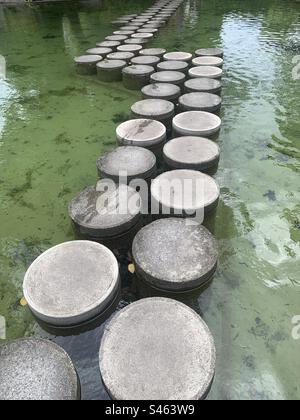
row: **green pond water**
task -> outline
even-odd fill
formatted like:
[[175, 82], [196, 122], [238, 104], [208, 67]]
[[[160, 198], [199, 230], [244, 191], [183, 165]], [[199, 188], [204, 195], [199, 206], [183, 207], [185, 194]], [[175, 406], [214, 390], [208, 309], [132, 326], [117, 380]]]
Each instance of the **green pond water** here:
[[[220, 263], [213, 285], [200, 296], [194, 296], [188, 302], [207, 322], [215, 338], [218, 357], [216, 375], [209, 399], [300, 399], [299, 368], [300, 341], [292, 338], [292, 318], [300, 313], [300, 204], [299, 170], [300, 166], [300, 73], [293, 63], [294, 57], [300, 55], [300, 2], [289, 0], [187, 0], [152, 44], [172, 50], [195, 51], [199, 47], [222, 46], [225, 53], [222, 126], [219, 142], [222, 157], [216, 178], [221, 188], [222, 198], [216, 215], [206, 222], [219, 241]], [[72, 59], [113, 32], [110, 22], [122, 14], [139, 12], [149, 7], [151, 0], [115, 1], [55, 4], [0, 8], [0, 53], [7, 59], [7, 79], [0, 82], [0, 316], [6, 319], [8, 340], [33, 335], [51, 338], [70, 352], [79, 373], [84, 399], [104, 399], [108, 397], [101, 383], [98, 365], [98, 349], [104, 325], [77, 336], [65, 337], [49, 335], [36, 324], [27, 307], [21, 306], [23, 276], [28, 266], [41, 252], [54, 245], [74, 238], [67, 211], [68, 202], [78, 191], [96, 181], [95, 160], [100, 153], [114, 146], [116, 125], [129, 117], [130, 106], [141, 97], [139, 93], [127, 91], [119, 84], [102, 84], [93, 77], [80, 77], [75, 74]], [[124, 274], [120, 308], [136, 299], [130, 275]]]

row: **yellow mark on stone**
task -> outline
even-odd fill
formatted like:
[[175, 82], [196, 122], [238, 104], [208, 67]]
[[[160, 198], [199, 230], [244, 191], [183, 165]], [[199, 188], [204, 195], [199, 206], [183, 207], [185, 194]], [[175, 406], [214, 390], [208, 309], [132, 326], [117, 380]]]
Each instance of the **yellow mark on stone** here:
[[22, 299], [20, 301], [20, 305], [23, 307], [27, 306], [28, 304], [25, 298], [26, 297], [22, 297]]
[[133, 264], [129, 264], [128, 267], [128, 271], [132, 274], [136, 273], [135, 272], [135, 265]]

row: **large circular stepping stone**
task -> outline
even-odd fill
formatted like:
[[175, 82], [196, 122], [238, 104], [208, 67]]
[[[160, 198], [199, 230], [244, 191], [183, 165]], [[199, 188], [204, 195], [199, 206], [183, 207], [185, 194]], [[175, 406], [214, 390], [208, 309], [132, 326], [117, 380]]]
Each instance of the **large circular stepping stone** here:
[[207, 78], [218, 79], [222, 78], [223, 73], [222, 69], [218, 67], [208, 66], [199, 66], [195, 67], [192, 67], [188, 72], [190, 77], [193, 78], [200, 78], [202, 77]]
[[105, 60], [97, 64], [97, 72], [98, 78], [102, 81], [107, 82], [111, 82], [118, 81], [122, 80], [122, 71], [127, 65], [126, 61], [122, 60], [118, 60], [114, 59], [116, 60]]
[[152, 83], [168, 83], [180, 86], [183, 86], [184, 80], [185, 82], [186, 77], [183, 73], [175, 71], [160, 71], [153, 74], [152, 74], [150, 78]]
[[142, 45], [142, 46], [148, 43], [149, 41], [149, 39], [145, 39], [140, 37], [138, 38], [131, 38], [124, 41], [124, 45]]
[[196, 92], [203, 92], [216, 94], [220, 94], [222, 89], [222, 84], [220, 80], [207, 78], [195, 78], [193, 79], [187, 80], [184, 84], [185, 90], [187, 93]]
[[153, 56], [137, 56], [132, 59], [131, 62], [134, 65], [144, 65], [151, 66], [155, 68], [160, 61], [159, 57]]
[[147, 99], [135, 103], [131, 108], [132, 112], [137, 118], [141, 118], [152, 119], [162, 122], [169, 130], [172, 125], [172, 120], [175, 114], [175, 107], [172, 102], [160, 99]]
[[208, 394], [215, 374], [216, 352], [213, 338], [207, 326], [197, 313], [187, 306], [177, 301], [163, 298], [152, 298], [141, 300], [130, 305], [119, 312], [106, 327], [100, 350], [100, 370], [103, 382], [111, 397], [116, 400], [193, 400], [204, 399]]
[[113, 49], [111, 50], [116, 51], [118, 46], [122, 45], [120, 41], [102, 41], [104, 42], [96, 43], [97, 47], [101, 47]]
[[55, 401], [60, 400], [71, 401], [80, 399], [80, 386], [75, 368], [69, 356], [62, 348], [47, 340], [30, 338], [12, 341], [0, 346], [0, 390], [1, 400], [8, 401]]
[[203, 48], [196, 50], [195, 53], [196, 56], [214, 56], [223, 58], [223, 50], [219, 48]]
[[216, 270], [218, 258], [218, 250], [217, 243], [212, 234], [203, 226], [199, 224], [188, 224], [184, 219], [170, 218], [159, 220], [148, 225], [140, 230], [134, 239], [132, 251], [137, 275], [144, 281], [153, 287], [167, 291], [178, 292], [190, 291], [198, 288], [206, 284], [212, 277]]
[[110, 48], [98, 47], [94, 48], [92, 48], [87, 50], [86, 53], [89, 54], [94, 55], [98, 55], [104, 58], [109, 54], [113, 52], [114, 51]]
[[195, 137], [186, 136], [175, 138], [166, 143], [163, 150], [164, 159], [168, 166], [173, 169], [190, 169], [204, 172], [217, 166], [220, 158], [220, 149], [216, 143], [208, 139], [200, 137]]
[[166, 52], [166, 50], [161, 48], [150, 48], [146, 49], [142, 49], [139, 54], [141, 55], [152, 56], [156, 56], [160, 58], [164, 57], [163, 56]]
[[189, 64], [187, 62], [179, 61], [163, 61], [157, 65], [157, 70], [160, 71], [172, 71], [183, 72], [181, 73], [187, 74], [189, 68]]
[[130, 24], [131, 25], [126, 25], [120, 28], [120, 30], [123, 30], [136, 31], [139, 29], [139, 26], [134, 25]]
[[209, 137], [213, 136], [219, 132], [221, 125], [221, 120], [218, 116], [211, 113], [206, 112], [202, 111], [189, 111], [176, 115], [173, 120], [173, 129], [175, 136], [187, 136], [191, 135], [194, 136]]
[[211, 177], [198, 171], [180, 169], [166, 172], [157, 177], [152, 183], [151, 188], [152, 204], [155, 205], [160, 214], [165, 215], [172, 215], [182, 217], [199, 216], [201, 217], [216, 207], [218, 203], [220, 194], [220, 190], [215, 180]]
[[83, 75], [89, 75], [96, 74], [97, 70], [96, 65], [104, 58], [100, 57], [102, 56], [89, 54], [87, 55], [82, 56], [78, 57], [75, 57], [74, 60], [76, 68], [77, 73]]
[[209, 66], [222, 67], [223, 65], [223, 59], [219, 57], [210, 56], [212, 57], [207, 56], [209, 57], [198, 57], [193, 59], [192, 62], [193, 66]]
[[117, 51], [120, 52], [129, 52], [134, 54], [136, 56], [143, 47], [140, 45], [134, 44], [130, 45], [126, 44], [128, 45], [121, 45], [117, 47]]
[[138, 29], [137, 32], [138, 33], [153, 33], [151, 34], [156, 35], [158, 33], [158, 29], [156, 28], [140, 28], [142, 29]]
[[128, 36], [124, 35], [110, 35], [112, 36], [108, 36], [104, 39], [107, 41], [115, 41], [122, 42], [128, 39]]
[[163, 57], [165, 61], [180, 61], [189, 62], [191, 61], [193, 57], [192, 54], [185, 52], [169, 52], [171, 53], [166, 53]]
[[117, 138], [119, 145], [126, 146], [133, 146], [144, 147], [148, 149], [153, 151], [156, 155], [160, 152], [166, 140], [166, 128], [161, 122], [148, 119], [136, 119], [125, 122], [117, 127], [116, 132]]
[[221, 98], [217, 95], [209, 93], [201, 92], [195, 92], [191, 93], [187, 93], [179, 98], [179, 104], [180, 108], [183, 112], [188, 111], [198, 111], [217, 112], [221, 107], [222, 102]]
[[137, 226], [141, 220], [141, 202], [139, 194], [133, 189], [124, 184], [116, 185], [111, 181], [105, 179], [98, 182], [96, 187], [92, 186], [86, 188], [75, 197], [71, 202], [69, 206], [69, 215], [76, 229], [80, 234], [106, 244], [105, 240], [110, 241], [128, 233], [129, 231]]
[[146, 65], [132, 65], [123, 69], [123, 84], [127, 89], [132, 90], [140, 90], [141, 88], [149, 83], [150, 77], [155, 71], [154, 67]]
[[[87, 241], [74, 241], [61, 244], [50, 249], [37, 258], [29, 268], [25, 276], [23, 286], [24, 296], [30, 309], [37, 318], [51, 325], [63, 327], [78, 325], [94, 318], [102, 313], [108, 308], [118, 292], [120, 284], [118, 263], [111, 251], [102, 245]], [[78, 209], [84, 210], [88, 203], [80, 207], [82, 203], [78, 203]], [[70, 210], [76, 214], [76, 207], [74, 202]], [[85, 214], [77, 214], [82, 223]], [[90, 220], [86, 220], [89, 225]]]
[[156, 173], [156, 157], [151, 151], [141, 147], [127, 146], [123, 147], [119, 147], [112, 151], [105, 153], [98, 158], [97, 163], [98, 174], [103, 179], [107, 178], [112, 180], [117, 183], [122, 182], [122, 178], [124, 178], [124, 174], [126, 174], [128, 184], [135, 179], [141, 179], [148, 180], [154, 177]]
[[125, 35], [130, 36], [134, 34], [135, 32], [136, 31], [132, 31], [118, 30], [120, 31], [116, 31], [112, 34], [117, 35]]
[[134, 39], [136, 38], [139, 38], [151, 40], [152, 39], [154, 35], [151, 33], [140, 33], [142, 32], [134, 34], [130, 37]]
[[181, 94], [181, 90], [179, 86], [173, 84], [163, 83], [153, 83], [151, 84], [146, 86], [142, 88], [142, 94], [145, 100], [146, 99], [162, 99], [170, 101], [176, 104], [177, 104], [179, 98]]
[[116, 52], [109, 54], [107, 57], [108, 60], [119, 60], [124, 61], [128, 64], [129, 64], [132, 58], [135, 57], [135, 54], [130, 52]]

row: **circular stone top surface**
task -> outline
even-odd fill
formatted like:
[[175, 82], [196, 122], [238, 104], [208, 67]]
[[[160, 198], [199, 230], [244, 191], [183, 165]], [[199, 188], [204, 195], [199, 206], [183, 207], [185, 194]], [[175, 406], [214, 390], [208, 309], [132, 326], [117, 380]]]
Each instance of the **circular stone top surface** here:
[[190, 77], [197, 78], [197, 77], [202, 78], [200, 77], [217, 78], [221, 78], [223, 73], [222, 69], [218, 67], [208, 66], [198, 66], [196, 67], [192, 67], [189, 71], [189, 73]]
[[166, 143], [163, 152], [165, 161], [172, 167], [178, 169], [187, 169], [204, 170], [212, 166], [219, 161], [220, 154], [220, 150], [217, 144], [209, 139], [199, 137], [186, 136], [175, 138]]
[[153, 83], [151, 84], [146, 86], [142, 88], [142, 92], [145, 96], [155, 98], [160, 98], [171, 99], [176, 97], [180, 95], [181, 91], [179, 86], [173, 84], [163, 83]]
[[112, 36], [107, 36], [105, 39], [105, 40], [110, 41], [117, 41], [121, 42], [126, 40], [127, 38], [128, 40], [128, 36], [124, 35], [110, 35]]
[[173, 120], [173, 128], [179, 132], [183, 135], [209, 136], [214, 134], [218, 132], [221, 126], [221, 120], [218, 116], [211, 113], [206, 112], [202, 111], [189, 111], [176, 115]]
[[134, 57], [131, 61], [132, 64], [141, 65], [155, 65], [160, 62], [160, 61], [159, 57], [155, 56], [136, 56], [138, 57]]
[[86, 52], [89, 54], [96, 55], [101, 55], [99, 56], [110, 54], [112, 51], [112, 49], [104, 47], [95, 47], [97, 48], [92, 48], [87, 50]]
[[160, 71], [153, 74], [152, 73], [151, 80], [155, 83], [183, 83], [185, 80], [185, 76], [183, 73], [175, 71]]
[[133, 255], [137, 270], [147, 282], [150, 282], [153, 286], [167, 290], [182, 291], [199, 287], [209, 279], [216, 268], [218, 257], [218, 250], [217, 243], [212, 234], [203, 226], [199, 224], [187, 224], [186, 219], [166, 218], [154, 222], [140, 230], [136, 236], [133, 243]]
[[131, 35], [135, 33], [135, 31], [131, 31], [119, 30], [120, 31], [116, 31], [112, 34], [117, 35], [127, 35], [127, 36]]
[[49, 341], [41, 339], [20, 339], [0, 346], [0, 390], [1, 400], [15, 400], [23, 401], [34, 400], [45, 401], [49, 400], [53, 401], [58, 400], [77, 400], [79, 396], [78, 381], [76, 371], [70, 358], [66, 352], [59, 346]]
[[97, 55], [89, 54], [90, 55], [86, 55], [77, 57], [74, 58], [75, 63], [80, 64], [95, 64], [99, 62], [103, 59], [101, 56]]
[[122, 60], [105, 60], [97, 64], [97, 67], [103, 70], [111, 70], [122, 69], [127, 65], [126, 61]]
[[210, 56], [223, 57], [223, 50], [219, 48], [201, 48], [203, 49], [199, 49], [195, 52], [196, 56]]
[[117, 41], [105, 41], [95, 44], [98, 46], [96, 47], [100, 47], [115, 48], [121, 45], [121, 42]]
[[124, 145], [136, 146], [143, 147], [152, 146], [164, 142], [166, 138], [166, 130], [165, 126], [161, 123], [157, 121], [149, 119], [136, 119], [134, 120], [130, 120], [118, 126], [116, 131], [117, 137], [119, 144]]
[[192, 78], [194, 79], [187, 80], [184, 85], [185, 85], [186, 89], [197, 92], [206, 92], [213, 93], [218, 92], [222, 89], [222, 85], [221, 81], [215, 79], [207, 78]]
[[133, 40], [135, 38], [142, 38], [149, 39], [153, 38], [153, 34], [151, 33], [140, 33], [142, 32], [134, 34], [132, 36]]
[[141, 116], [148, 118], [159, 118], [172, 116], [174, 113], [175, 107], [173, 103], [165, 100], [159, 99], [147, 99], [135, 103], [131, 108], [132, 112], [136, 115]]
[[152, 66], [144, 65], [132, 65], [123, 69], [123, 74], [125, 74], [133, 76], [137, 75], [138, 76], [148, 76], [154, 72], [155, 70]]
[[119, 147], [112, 151], [105, 153], [98, 158], [97, 163], [97, 167], [103, 178], [108, 177], [119, 178], [120, 171], [126, 173], [129, 180], [138, 177], [145, 179], [155, 171], [156, 167], [156, 156], [150, 151], [141, 147], [126, 146], [124, 147]]
[[142, 45], [148, 42], [148, 40], [146, 39], [144, 39], [140, 37], [138, 38], [132, 38], [125, 40], [124, 44], [129, 45]]
[[141, 50], [142, 48], [142, 46], [140, 45], [133, 44], [131, 45], [121, 45], [116, 49], [120, 52], [137, 52]]
[[187, 62], [179, 61], [165, 61], [160, 63], [159, 63], [157, 67], [159, 71], [187, 71], [188, 67], [188, 63]]
[[138, 28], [137, 33], [152, 33], [154, 34], [158, 32], [158, 29], [156, 28], [142, 28], [140, 29], [139, 30]]
[[118, 263], [112, 252], [102, 245], [88, 241], [74, 241], [61, 244], [48, 250], [37, 258], [29, 268], [25, 276], [23, 286], [24, 296], [30, 308], [38, 318], [53, 325], [69, 326], [84, 322], [94, 317], [106, 308], [108, 302], [116, 291], [119, 283], [119, 272]]
[[[97, 183], [96, 188], [93, 186], [88, 187], [78, 194], [71, 202], [69, 206], [69, 214], [74, 223], [86, 229], [98, 237], [111, 237], [128, 231], [131, 227], [135, 225], [140, 216], [141, 207], [140, 196], [136, 191], [126, 185], [117, 185], [112, 181], [106, 180], [102, 180]], [[109, 185], [109, 191], [105, 191]]]
[[217, 110], [221, 107], [222, 100], [219, 96], [214, 94], [203, 92], [195, 92], [189, 93], [184, 95], [179, 98], [179, 104], [187, 110], [199, 110], [213, 112]]
[[140, 28], [138, 27], [140, 26], [132, 25], [126, 25], [128, 26], [124, 26], [119, 29], [122, 30], [126, 30], [135, 31]]
[[191, 61], [193, 57], [192, 54], [185, 52], [169, 52], [171, 53], [166, 53], [163, 58], [167, 61], [171, 60], [172, 61]]
[[[180, 169], [163, 173], [153, 180], [151, 187], [151, 194], [157, 203], [160, 203], [165, 211], [170, 209], [176, 211], [180, 214], [188, 212], [192, 214], [197, 211], [207, 209], [218, 201], [220, 195], [220, 191], [219, 187], [213, 178], [207, 175], [197, 171]], [[171, 189], [172, 194], [168, 193]]]
[[166, 52], [166, 50], [161, 48], [147, 48], [149, 49], [144, 49], [140, 51], [140, 55], [146, 55], [159, 56], [163, 56]]
[[219, 57], [211, 56], [204, 56], [202, 57], [198, 57], [193, 59], [192, 62], [194, 66], [211, 66], [222, 67], [223, 65], [223, 59]]
[[216, 360], [216, 352], [213, 338], [207, 326], [197, 313], [187, 306], [177, 301], [158, 297], [159, 298], [142, 299], [126, 307], [115, 316], [107, 326], [102, 341], [100, 351], [100, 370], [105, 386], [114, 400], [195, 400], [203, 398], [208, 392], [214, 377]]
[[108, 54], [107, 59], [112, 60], [119, 60], [124, 61], [131, 60], [135, 55], [133, 53], [129, 52], [113, 52], [115, 53]]

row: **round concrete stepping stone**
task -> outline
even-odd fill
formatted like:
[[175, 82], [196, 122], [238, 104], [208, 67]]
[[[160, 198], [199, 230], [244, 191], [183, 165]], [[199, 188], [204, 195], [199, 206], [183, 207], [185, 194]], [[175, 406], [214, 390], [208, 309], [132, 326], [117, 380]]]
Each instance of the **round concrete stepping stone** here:
[[131, 63], [135, 65], [143, 65], [152, 66], [154, 69], [160, 61], [159, 57], [153, 56], [138, 56], [133, 58], [132, 57]]
[[130, 60], [135, 57], [134, 53], [126, 52], [116, 52], [109, 54], [107, 57], [107, 59], [112, 60], [117, 60], [126, 61], [127, 65], [128, 64], [132, 61]]
[[116, 51], [118, 46], [122, 45], [121, 44], [121, 42], [117, 41], [102, 41], [104, 42], [96, 43], [97, 47], [103, 47], [113, 49], [111, 50]]
[[191, 93], [187, 93], [179, 98], [179, 105], [182, 112], [189, 111], [196, 111], [217, 112], [221, 107], [222, 101], [220, 97], [214, 94], [202, 92], [195, 92]]
[[193, 66], [213, 66], [222, 68], [224, 62], [222, 58], [218, 57], [210, 56], [212, 57], [207, 56], [209, 57], [197, 57], [192, 60], [192, 61]]
[[[88, 241], [74, 241], [61, 244], [48, 250], [37, 258], [29, 268], [25, 276], [23, 286], [24, 296], [30, 309], [37, 318], [51, 325], [64, 327], [78, 325], [94, 318], [105, 311], [115, 297], [119, 289], [120, 283], [118, 262], [110, 250], [102, 245]], [[97, 220], [97, 216], [92, 213], [91, 203], [86, 200], [92, 197], [88, 194], [84, 197], [79, 198], [71, 204], [70, 211], [75, 220], [89, 226], [93, 226], [93, 217]]]
[[154, 35], [151, 33], [140, 33], [142, 32], [134, 34], [130, 37], [134, 39], [135, 38], [149, 39], [150, 40], [152, 39]]
[[141, 88], [149, 83], [150, 77], [155, 71], [154, 67], [146, 65], [132, 65], [123, 69], [123, 84], [127, 89], [132, 90], [140, 90]]
[[197, 313], [187, 306], [177, 301], [163, 298], [152, 298], [140, 300], [128, 306], [119, 312], [106, 327], [100, 350], [100, 369], [103, 382], [111, 397], [115, 400], [193, 400], [204, 399], [208, 394], [215, 374], [216, 352], [213, 338], [207, 326]]
[[128, 25], [121, 27], [120, 30], [124, 30], [127, 31], [125, 30], [132, 31], [136, 31], [141, 27], [134, 25]]
[[118, 52], [130, 52], [134, 54], [134, 55], [138, 55], [139, 51], [141, 51], [143, 47], [141, 45], [133, 44], [131, 45], [120, 45], [117, 49]]
[[172, 126], [172, 120], [175, 114], [175, 107], [172, 102], [160, 99], [147, 99], [135, 103], [131, 109], [135, 117], [139, 118], [143, 118], [156, 120], [162, 122], [169, 130]]
[[72, 401], [80, 399], [80, 386], [75, 368], [68, 354], [59, 346], [47, 340], [31, 338], [12, 341], [0, 346], [0, 390], [1, 400], [8, 401], [55, 401], [59, 400]]
[[130, 36], [134, 34], [135, 32], [136, 31], [132, 31], [118, 30], [120, 31], [116, 31], [112, 34], [117, 35], [123, 35]]
[[129, 23], [131, 19], [117, 19], [119, 20], [115, 20], [110, 23], [114, 26], [116, 26], [120, 27]]
[[189, 76], [192, 78], [204, 78], [221, 79], [223, 74], [223, 73], [222, 69], [218, 67], [208, 66], [196, 66], [198, 67], [194, 67], [190, 68], [189, 72]]
[[203, 226], [199, 224], [187, 224], [186, 220], [177, 218], [165, 218], [152, 223], [141, 229], [137, 234], [133, 242], [132, 252], [138, 277], [153, 287], [167, 291], [178, 292], [190, 291], [198, 288], [206, 284], [212, 277], [217, 268], [218, 256], [218, 248], [217, 243], [212, 234]]
[[218, 204], [220, 193], [219, 187], [213, 178], [201, 172], [193, 170], [188, 170], [180, 169], [166, 172], [159, 176], [152, 182], [151, 191], [152, 203], [158, 206], [161, 215], [172, 215], [180, 217], [187, 217], [194, 216], [196, 212], [201, 216], [214, 209]]
[[[156, 157], [151, 151], [141, 147], [129, 146], [122, 146], [124, 147], [119, 147], [112, 151], [106, 153], [100, 156], [97, 161], [97, 167], [99, 176], [103, 179], [107, 178], [112, 180], [117, 183], [122, 182], [122, 178], [124, 178], [124, 174], [126, 174], [128, 183], [135, 179], [143, 179], [148, 181], [155, 176], [157, 168], [156, 167]], [[121, 173], [121, 179], [119, 178]]]
[[183, 137], [174, 138], [165, 144], [163, 151], [164, 160], [170, 169], [187, 169], [196, 170], [204, 172], [217, 166], [220, 158], [220, 149], [216, 143], [208, 139], [200, 137], [185, 136]]
[[102, 56], [100, 57], [104, 58], [109, 54], [113, 52], [114, 51], [110, 48], [98, 47], [94, 48], [92, 48], [87, 50], [86, 53], [88, 54]]
[[151, 75], [150, 79], [152, 83], [168, 83], [176, 85], [182, 87], [186, 77], [183, 73], [175, 71], [160, 71]]
[[181, 90], [179, 86], [173, 84], [161, 83], [153, 83], [151, 84], [146, 86], [142, 88], [142, 94], [144, 99], [162, 99], [173, 102], [173, 103], [177, 104], [179, 98], [181, 94]]
[[158, 22], [153, 22], [155, 23], [149, 23], [143, 26], [143, 28], [159, 28], [164, 25]]
[[132, 21], [131, 20], [130, 24], [139, 28], [140, 27], [142, 27], [145, 23], [146, 22], [134, 21], [136, 20]]
[[160, 63], [159, 63], [157, 67], [158, 71], [175, 71], [180, 72], [186, 74], [188, 73], [189, 66], [187, 62], [177, 61], [164, 61]]
[[83, 75], [89, 75], [96, 74], [97, 70], [96, 65], [104, 58], [100, 57], [102, 56], [89, 54], [89, 55], [80, 56], [74, 58], [75, 65], [77, 73]]
[[195, 53], [196, 56], [214, 56], [223, 58], [223, 50], [219, 48], [201, 48], [203, 49], [198, 49]]
[[184, 84], [185, 90], [187, 93], [198, 92], [203, 92], [216, 94], [220, 94], [222, 89], [222, 84], [220, 80], [207, 78], [195, 78], [193, 79], [187, 80]]
[[151, 34], [156, 35], [158, 33], [158, 29], [156, 28], [151, 28], [153, 29], [149, 28], [148, 29], [146, 28], [142, 28], [137, 30], [137, 34], [140, 33], [153, 33]]
[[153, 151], [157, 156], [161, 151], [164, 144], [166, 140], [166, 128], [161, 122], [149, 119], [136, 119], [125, 122], [117, 127], [116, 132], [117, 138], [119, 145], [132, 146], [144, 147], [148, 149]]
[[147, 49], [142, 49], [139, 54], [145, 56], [156, 56], [160, 58], [164, 57], [163, 56], [166, 52], [166, 50], [161, 48], [149, 48]]
[[185, 52], [169, 52], [171, 53], [166, 53], [163, 58], [164, 58], [165, 61], [182, 61], [187, 62], [189, 63], [192, 59], [193, 58], [192, 54]]
[[210, 113], [202, 111], [189, 111], [176, 115], [173, 120], [173, 129], [175, 136], [190, 136], [210, 137], [214, 135], [219, 132], [221, 125], [221, 119], [217, 115]]
[[124, 35], [110, 35], [112, 36], [108, 36], [104, 39], [107, 41], [113, 41], [122, 42], [128, 39], [128, 36]]
[[149, 39], [145, 39], [140, 37], [138, 38], [131, 38], [124, 41], [124, 44], [127, 45], [136, 45], [136, 44], [140, 45], [144, 45], [148, 43], [149, 41]]
[[121, 81], [122, 79], [122, 71], [127, 65], [126, 61], [122, 60], [118, 60], [114, 59], [116, 60], [105, 60], [97, 64], [97, 72], [98, 78], [102, 81], [108, 82]]

